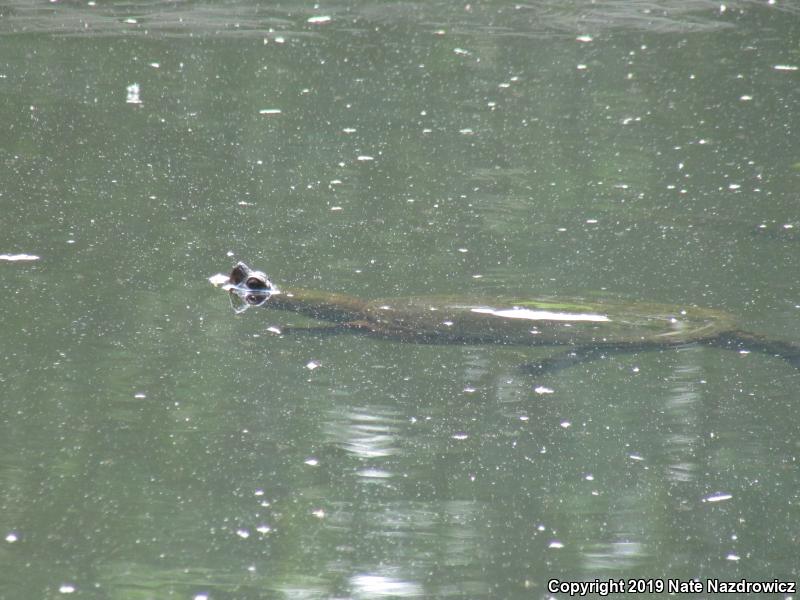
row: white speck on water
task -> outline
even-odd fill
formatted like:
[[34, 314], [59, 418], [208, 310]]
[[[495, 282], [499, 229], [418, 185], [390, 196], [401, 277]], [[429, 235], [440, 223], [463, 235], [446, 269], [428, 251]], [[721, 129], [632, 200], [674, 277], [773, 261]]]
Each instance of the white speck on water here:
[[354, 133], [358, 130], [356, 128], [348, 127], [342, 129], [343, 132], [346, 133], [351, 134], [349, 133]]
[[451, 321], [443, 321], [443, 323], [442, 324], [448, 327], [453, 326], [454, 323]]
[[365, 155], [359, 155], [358, 157], [357, 155], [357, 160], [362, 162], [373, 161], [374, 157], [373, 156]]
[[564, 421], [560, 423], [560, 425], [561, 427], [566, 429], [572, 426], [571, 422], [567, 421]]
[[310, 457], [304, 461], [304, 464], [311, 466], [318, 466], [319, 463], [318, 459], [314, 458], [315, 457]]
[[461, 432], [451, 435], [452, 439], [453, 439], [461, 441], [461, 440], [465, 440], [468, 438], [468, 434]]
[[586, 64], [577, 64], [576, 67], [577, 70], [585, 70], [588, 68]]
[[554, 393], [554, 389], [543, 386], [538, 386], [534, 388], [534, 392], [541, 395]]
[[732, 553], [726, 556], [726, 560], [733, 561], [738, 561], [740, 560], [740, 556]]
[[713, 503], [728, 500], [732, 498], [732, 494], [726, 493], [718, 493], [708, 496], [702, 499], [703, 502], [709, 502]]
[[40, 260], [40, 257], [36, 255], [24, 254], [0, 254], [0, 260], [11, 261], [11, 262], [18, 261], [31, 261]]
[[160, 63], [156, 62], [151, 62], [153, 63], [149, 63], [149, 66], [156, 69], [160, 68]]
[[594, 481], [595, 478], [594, 477], [592, 474], [587, 474], [584, 479], [587, 481]]
[[[284, 44], [286, 40], [285, 39], [284, 37], [280, 36], [276, 36], [274, 39], [275, 43], [280, 44]], [[306, 91], [307, 94], [307, 90], [303, 90]]]
[[737, 190], [741, 188], [741, 186], [740, 184], [732, 183], [730, 185], [729, 183], [728, 189], [733, 190]]
[[237, 529], [236, 533], [240, 538], [245, 539], [249, 538], [250, 534], [249, 530], [245, 529], [241, 528], [243, 529]]
[[586, 224], [596, 224], [598, 223], [598, 219], [588, 219], [584, 222], [586, 222]]
[[548, 548], [555, 549], [560, 549], [564, 547], [564, 545], [561, 541], [557, 540], [554, 540], [549, 543]]
[[126, 87], [126, 103], [131, 104], [142, 104], [142, 101], [140, 97], [140, 87], [138, 83], [132, 83]]
[[461, 253], [466, 253], [470, 251], [466, 248], [458, 248], [457, 251]]
[[783, 229], [791, 229], [795, 226], [793, 224], [787, 223], [782, 226]]
[[200, 593], [193, 596], [193, 600], [209, 600], [210, 596], [208, 594], [204, 593]]
[[263, 496], [264, 494], [264, 490], [260, 488], [259, 488], [254, 491], [254, 496], [259, 497]]
[[464, 128], [459, 130], [459, 133], [463, 135], [473, 135], [474, 133], [473, 129], [469, 128]]
[[341, 211], [344, 209], [340, 206], [333, 206], [329, 209], [332, 211]]
[[314, 509], [311, 514], [316, 517], [321, 519], [325, 517], [326, 515], [325, 511], [322, 509]]
[[264, 115], [275, 115], [283, 113], [281, 109], [274, 108], [270, 108], [268, 109], [261, 109], [259, 110], [259, 114]]
[[464, 394], [465, 393], [472, 393], [476, 392], [476, 388], [471, 386], [468, 386], [463, 389]]
[[458, 55], [464, 55], [462, 56], [470, 55], [470, 53], [468, 50], [458, 47], [453, 49], [453, 52]]
[[332, 17], [327, 15], [322, 15], [318, 16], [311, 17], [307, 19], [307, 23], [314, 24], [323, 24], [328, 23], [332, 21]]
[[263, 534], [269, 533], [271, 531], [271, 527], [265, 524], [260, 524], [256, 529], [257, 532]]
[[65, 594], [70, 594], [75, 592], [77, 587], [72, 584], [65, 583], [65, 584], [60, 585], [59, 590], [60, 593]]
[[6, 535], [5, 540], [6, 542], [11, 543], [17, 542], [19, 538], [17, 533], [15, 532], [11, 532]]
[[636, 461], [643, 461], [644, 459], [643, 457], [637, 454], [633, 454], [629, 455], [629, 458]]
[[773, 69], [779, 71], [796, 71], [798, 70], [798, 66], [794, 65], [790, 65], [780, 64], [779, 65], [775, 65], [774, 64]]
[[742, 101], [749, 101], [753, 99], [753, 96], [751, 95], [743, 95], [739, 98], [741, 102]]
[[366, 478], [385, 479], [392, 477], [392, 473], [384, 470], [372, 468], [367, 468], [359, 471], [357, 473], [358, 476]]
[[582, 42], [584, 43], [588, 43], [593, 41], [593, 38], [589, 35], [581, 35], [577, 37], [576, 36], [576, 41]]
[[134, 394], [134, 398], [137, 399], [144, 399], [146, 398], [146, 394], [142, 392], [138, 392]]
[[519, 420], [524, 421], [529, 421], [530, 417], [527, 415], [519, 415]]
[[271, 326], [266, 329], [266, 331], [267, 331], [274, 334], [279, 335], [283, 332], [277, 327], [275, 326]]
[[751, 351], [750, 350], [742, 349], [737, 352], [741, 355], [747, 355], [751, 353]]
[[128, 18], [124, 19], [124, 22], [128, 24], [136, 24], [138, 23], [137, 19], [133, 18]]
[[311, 360], [304, 366], [308, 369], [313, 371], [315, 369], [320, 367], [321, 366], [321, 362], [316, 360]]

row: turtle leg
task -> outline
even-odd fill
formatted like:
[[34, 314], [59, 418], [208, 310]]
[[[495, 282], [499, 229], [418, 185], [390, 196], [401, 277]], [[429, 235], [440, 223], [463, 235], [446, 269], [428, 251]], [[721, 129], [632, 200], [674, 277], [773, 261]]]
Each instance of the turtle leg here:
[[579, 364], [603, 358], [612, 353], [607, 349], [580, 347], [557, 353], [535, 362], [522, 364], [520, 367], [524, 372], [535, 375], [540, 375], [556, 373]]
[[537, 362], [521, 365], [525, 372], [537, 375], [555, 373], [576, 365], [595, 360], [602, 360], [618, 354], [634, 354], [642, 352], [662, 351], [665, 346], [641, 343], [615, 346], [610, 345], [601, 347], [595, 346], [579, 346], [557, 353]]
[[309, 326], [298, 326], [276, 327], [270, 328], [269, 331], [278, 335], [294, 335], [298, 334], [325, 335], [330, 335], [346, 333], [368, 333], [372, 332], [372, 328], [370, 324], [366, 322], [347, 322], [343, 323], [333, 323]]
[[764, 354], [781, 358], [794, 367], [800, 370], [800, 343], [770, 338], [766, 336], [745, 331], [734, 331], [722, 334], [716, 338], [708, 340], [707, 344], [740, 352], [747, 351], [756, 351]]

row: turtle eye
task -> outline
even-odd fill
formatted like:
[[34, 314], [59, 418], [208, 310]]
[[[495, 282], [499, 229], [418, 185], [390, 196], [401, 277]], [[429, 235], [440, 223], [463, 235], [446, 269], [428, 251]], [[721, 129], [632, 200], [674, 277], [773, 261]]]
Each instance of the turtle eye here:
[[245, 284], [247, 288], [255, 290], [264, 290], [268, 289], [267, 280], [256, 276], [251, 276], [246, 279]]

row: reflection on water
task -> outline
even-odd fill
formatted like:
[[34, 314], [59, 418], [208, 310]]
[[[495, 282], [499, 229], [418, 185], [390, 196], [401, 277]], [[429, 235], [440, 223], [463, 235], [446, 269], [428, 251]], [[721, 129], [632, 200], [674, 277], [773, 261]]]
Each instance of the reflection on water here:
[[[374, 574], [360, 574], [352, 577], [350, 583], [355, 598], [363, 598], [400, 597], [398, 598], [423, 596], [424, 592], [421, 586], [413, 583], [404, 581], [391, 577]], [[392, 568], [385, 568], [385, 571], [392, 572]]]
[[[590, 4], [555, 0], [507, 5], [492, 2], [464, 7], [457, 5], [397, 2], [390, 5], [360, 2], [346, 9], [339, 7], [315, 8], [295, 5], [263, 5], [242, 0], [226, 3], [224, 7], [211, 3], [191, 5], [167, 4], [142, 0], [121, 7], [102, 3], [51, 3], [46, 11], [37, 3], [21, 0], [12, 0], [6, 4], [5, 31], [33, 33], [56, 33], [65, 35], [147, 35], [188, 36], [202, 34], [231, 37], [265, 36], [279, 30], [284, 35], [299, 26], [309, 29], [335, 24], [341, 19], [352, 23], [353, 15], [367, 22], [386, 24], [412, 24], [428, 28], [433, 24], [449, 24], [452, 32], [461, 35], [551, 37], [557, 34], [585, 36], [586, 41], [592, 41], [586, 32], [638, 31], [656, 33], [687, 33], [708, 32], [734, 27], [724, 17], [724, 12], [745, 9], [758, 0], [731, 0], [723, 11], [715, 0], [596, 0]], [[775, 10], [796, 14], [799, 10], [789, 3], [775, 3]], [[309, 35], [307, 31], [296, 30], [293, 34]]]
[[396, 408], [372, 405], [361, 409], [354, 409], [343, 414], [337, 411], [330, 413], [326, 426], [326, 432], [334, 444], [348, 451], [358, 458], [367, 459], [386, 457], [400, 453], [399, 443], [400, 427], [400, 421]]
[[679, 364], [674, 368], [665, 382], [669, 391], [669, 396], [665, 406], [663, 418], [663, 439], [665, 456], [669, 457], [670, 463], [667, 467], [666, 478], [677, 483], [695, 480], [698, 469], [702, 467], [705, 457], [699, 455], [708, 432], [704, 431], [704, 409], [702, 403], [702, 397], [697, 388], [702, 386], [704, 378], [701, 367], [695, 359], [702, 350], [699, 346], [681, 349], [677, 354], [679, 359], [686, 359], [685, 363]]

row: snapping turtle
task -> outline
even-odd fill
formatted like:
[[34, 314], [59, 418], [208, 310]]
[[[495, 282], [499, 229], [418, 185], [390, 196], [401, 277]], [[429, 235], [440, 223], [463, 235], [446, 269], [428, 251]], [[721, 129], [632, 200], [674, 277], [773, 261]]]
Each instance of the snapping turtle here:
[[327, 328], [333, 330], [357, 330], [373, 335], [405, 341], [428, 343], [499, 344], [534, 346], [568, 346], [568, 353], [548, 361], [549, 366], [558, 368], [610, 352], [646, 350], [695, 343], [700, 343], [741, 351], [756, 351], [781, 357], [800, 369], [800, 344], [770, 338], [738, 329], [732, 316], [714, 309], [665, 305], [585, 301], [581, 299], [488, 299], [484, 300], [425, 297], [367, 300], [340, 294], [300, 289], [280, 290], [260, 271], [256, 271], [239, 261], [228, 276], [217, 275], [209, 279], [213, 284], [230, 292], [236, 313], [253, 306], [263, 306], [295, 312], [328, 323]]

